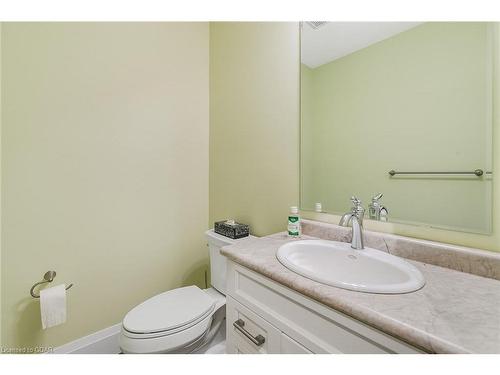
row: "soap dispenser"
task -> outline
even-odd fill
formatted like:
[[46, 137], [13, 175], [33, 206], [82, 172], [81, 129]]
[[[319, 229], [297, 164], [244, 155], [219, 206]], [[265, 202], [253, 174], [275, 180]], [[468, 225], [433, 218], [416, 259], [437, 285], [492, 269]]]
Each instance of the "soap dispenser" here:
[[290, 212], [288, 218], [288, 236], [293, 238], [297, 238], [301, 236], [301, 226], [300, 217], [298, 211], [298, 207], [294, 206], [293, 206], [291, 207], [290, 208]]

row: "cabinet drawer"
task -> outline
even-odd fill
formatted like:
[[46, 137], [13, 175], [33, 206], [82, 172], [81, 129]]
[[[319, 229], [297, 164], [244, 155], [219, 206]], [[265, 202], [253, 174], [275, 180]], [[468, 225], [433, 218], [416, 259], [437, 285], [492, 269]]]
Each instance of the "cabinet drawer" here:
[[280, 346], [281, 332], [268, 322], [232, 298], [228, 296], [226, 300], [226, 313], [227, 351], [230, 353], [246, 353], [251, 354], [280, 353]]

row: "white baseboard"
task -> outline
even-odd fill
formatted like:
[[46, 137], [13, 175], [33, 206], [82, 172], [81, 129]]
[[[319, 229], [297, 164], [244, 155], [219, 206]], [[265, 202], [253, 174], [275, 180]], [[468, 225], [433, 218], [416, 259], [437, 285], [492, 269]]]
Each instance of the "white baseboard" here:
[[119, 345], [119, 336], [121, 328], [121, 323], [119, 323], [89, 335], [55, 348], [53, 352], [55, 354], [117, 354], [121, 352]]

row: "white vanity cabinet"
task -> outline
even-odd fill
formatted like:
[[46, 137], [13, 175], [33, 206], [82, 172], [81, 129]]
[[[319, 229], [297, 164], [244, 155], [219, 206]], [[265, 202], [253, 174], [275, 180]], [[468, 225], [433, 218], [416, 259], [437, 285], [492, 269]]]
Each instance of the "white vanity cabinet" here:
[[359, 321], [319, 303], [272, 280], [233, 262], [228, 260], [227, 275], [227, 353], [285, 353], [289, 354], [332, 353], [423, 353], [418, 349]]

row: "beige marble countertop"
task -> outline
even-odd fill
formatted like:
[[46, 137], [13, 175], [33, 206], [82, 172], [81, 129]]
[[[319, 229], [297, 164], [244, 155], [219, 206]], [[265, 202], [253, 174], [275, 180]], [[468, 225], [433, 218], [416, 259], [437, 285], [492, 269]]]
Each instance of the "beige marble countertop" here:
[[[334, 309], [344, 313], [411, 344], [432, 353], [500, 353], [500, 281], [406, 259], [421, 271], [426, 280], [426, 285], [421, 289], [413, 293], [393, 295], [373, 294], [350, 291], [322, 284], [299, 275], [285, 268], [276, 258], [276, 252], [282, 244], [291, 241], [283, 232], [269, 236], [260, 238], [250, 238], [222, 248], [221, 253], [230, 259], [271, 279]], [[316, 239], [304, 235], [301, 239]]]

